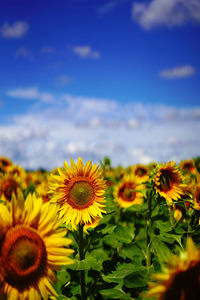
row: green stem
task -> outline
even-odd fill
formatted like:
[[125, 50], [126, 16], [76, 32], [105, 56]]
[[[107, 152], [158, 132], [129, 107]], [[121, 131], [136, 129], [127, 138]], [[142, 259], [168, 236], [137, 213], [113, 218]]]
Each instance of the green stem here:
[[149, 234], [149, 230], [152, 224], [151, 215], [152, 209], [151, 205], [152, 203], [151, 201], [152, 193], [150, 192], [147, 198], [148, 207], [147, 218], [147, 222], [146, 239], [146, 264], [147, 268], [149, 268], [151, 264], [151, 239]]
[[[79, 259], [80, 261], [84, 259], [85, 259], [84, 249], [83, 240], [83, 226], [84, 226], [83, 224], [79, 224]], [[80, 277], [81, 293], [81, 300], [85, 300], [88, 298], [86, 298], [85, 281], [85, 272], [86, 271], [82, 270], [80, 272]]]

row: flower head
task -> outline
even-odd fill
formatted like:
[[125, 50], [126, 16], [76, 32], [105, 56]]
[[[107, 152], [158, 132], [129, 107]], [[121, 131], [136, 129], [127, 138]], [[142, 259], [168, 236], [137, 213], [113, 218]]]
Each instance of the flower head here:
[[176, 200], [180, 198], [184, 193], [183, 188], [184, 188], [184, 184], [182, 182], [182, 177], [180, 172], [176, 166], [175, 167], [175, 162], [169, 162], [166, 164], [161, 164], [161, 165], [158, 169], [155, 176], [154, 177], [155, 189], [158, 194], [166, 199], [167, 203], [170, 204], [172, 203], [172, 200]]
[[181, 162], [181, 166], [183, 171], [193, 174], [196, 174], [196, 169], [194, 161], [192, 159], [190, 160], [185, 160]]
[[65, 238], [66, 230], [57, 228], [61, 225], [61, 221], [57, 217], [58, 209], [56, 205], [52, 205], [49, 203], [42, 204], [42, 199], [30, 194], [24, 202], [22, 195], [20, 195], [17, 200], [13, 193], [10, 205], [0, 204], [0, 282], [0, 295], [6, 295], [8, 300], [24, 300], [41, 299], [41, 294], [44, 300], [48, 300], [48, 296], [55, 296], [57, 295], [52, 285], [56, 278], [54, 271], [61, 265], [71, 264], [71, 260], [68, 256], [74, 251], [68, 248], [70, 240]]
[[119, 206], [122, 207], [126, 208], [136, 204], [140, 205], [143, 203], [144, 199], [143, 195], [141, 191], [143, 187], [141, 183], [140, 179], [135, 176], [131, 175], [125, 175], [123, 179], [119, 182], [119, 184], [115, 186], [114, 193], [114, 197]]
[[148, 178], [148, 168], [144, 165], [139, 164], [137, 165], [133, 168], [133, 175], [139, 178], [141, 182], [143, 182], [147, 180]]
[[77, 166], [71, 158], [71, 169], [65, 161], [64, 165], [64, 170], [58, 168], [59, 175], [53, 175], [49, 183], [50, 190], [49, 192], [52, 197], [52, 201], [57, 203], [60, 205], [61, 213], [63, 219], [67, 224], [71, 223], [72, 228], [75, 229], [78, 224], [92, 223], [92, 218], [101, 217], [103, 212], [105, 212], [104, 207], [104, 194], [106, 186], [103, 178], [102, 171], [99, 170], [99, 166], [96, 164], [92, 165], [91, 161], [88, 161], [84, 167], [84, 165], [81, 158], [78, 158]]
[[25, 183], [23, 179], [16, 174], [6, 173], [0, 175], [0, 199], [6, 201], [11, 201], [12, 196], [13, 192], [16, 196], [18, 192], [19, 191], [25, 188]]
[[12, 163], [9, 158], [1, 157], [0, 158], [0, 172], [5, 172], [7, 168], [7, 167], [12, 165]]
[[149, 284], [150, 289], [145, 296], [148, 297], [158, 296], [160, 300], [195, 300], [200, 299], [200, 251], [196, 247], [193, 242], [191, 238], [188, 238], [187, 243], [187, 249], [178, 256], [174, 255], [169, 262], [168, 267], [163, 270], [163, 273], [154, 274], [152, 277], [158, 282]]

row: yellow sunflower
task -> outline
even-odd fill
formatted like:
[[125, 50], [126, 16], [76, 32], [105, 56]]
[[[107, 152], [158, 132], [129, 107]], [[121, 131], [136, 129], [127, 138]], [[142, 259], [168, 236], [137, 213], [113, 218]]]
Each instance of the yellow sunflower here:
[[149, 283], [149, 290], [145, 296], [147, 298], [155, 296], [160, 300], [196, 300], [200, 299], [200, 251], [196, 247], [191, 238], [188, 238], [186, 251], [181, 253], [180, 256], [174, 255], [169, 262], [168, 267], [163, 269], [163, 273], [154, 274], [152, 277], [158, 282], [155, 283]]
[[193, 174], [196, 174], [196, 170], [197, 172], [194, 161], [192, 159], [190, 160], [185, 160], [180, 163], [182, 164], [180, 164], [183, 171]]
[[115, 187], [114, 190], [114, 198], [120, 207], [127, 208], [131, 206], [136, 204], [139, 205], [143, 204], [144, 199], [143, 195], [141, 192], [142, 188], [143, 190], [143, 185], [141, 185], [141, 183], [140, 179], [135, 176], [127, 174], [124, 177]]
[[49, 203], [42, 204], [42, 199], [30, 194], [25, 202], [21, 194], [17, 200], [13, 193], [12, 201], [8, 207], [0, 203], [0, 290], [0, 294], [5, 296], [7, 300], [37, 300], [42, 299], [47, 300], [49, 296], [58, 296], [52, 285], [56, 278], [55, 271], [62, 265], [66, 265], [73, 262], [68, 256], [74, 251], [68, 248], [70, 240], [65, 238], [66, 230], [57, 228], [62, 224], [57, 216], [58, 210], [57, 206]]
[[57, 168], [59, 175], [51, 175], [51, 179], [49, 182], [50, 191], [49, 192], [52, 197], [52, 201], [59, 204], [61, 209], [61, 216], [62, 214], [64, 219], [62, 219], [66, 222], [66, 226], [69, 222], [74, 230], [78, 224], [84, 224], [90, 222], [91, 224], [92, 218], [101, 217], [102, 219], [102, 213], [106, 211], [104, 210], [105, 204], [104, 195], [106, 186], [103, 177], [102, 171], [99, 170], [99, 166], [96, 164], [92, 165], [91, 161], [87, 161], [85, 167], [81, 158], [78, 158], [77, 166], [71, 158], [71, 169], [65, 161], [64, 165], [64, 169]]
[[182, 182], [182, 176], [180, 172], [176, 166], [175, 167], [175, 162], [169, 162], [165, 164], [161, 164], [157, 171], [155, 176], [154, 177], [155, 189], [158, 194], [166, 199], [167, 203], [170, 204], [172, 203], [172, 200], [176, 200], [180, 198], [184, 193], [183, 189], [185, 186]]
[[135, 166], [134, 165], [133, 171], [133, 175], [139, 178], [142, 183], [143, 180], [143, 182], [147, 180], [148, 178], [148, 168], [144, 165], [139, 164]]
[[7, 167], [12, 165], [12, 163], [10, 159], [9, 158], [1, 157], [0, 158], [0, 172], [3, 171], [1, 172], [5, 172]]
[[14, 175], [7, 173], [0, 175], [0, 199], [6, 201], [11, 201], [12, 194], [13, 192], [16, 196], [17, 194], [17, 192], [25, 188], [26, 187], [23, 178], [17, 176], [17, 174]]
[[25, 181], [26, 176], [26, 172], [25, 169], [24, 169], [21, 167], [17, 165], [11, 165], [6, 168], [6, 172], [13, 175], [16, 175], [23, 178]]
[[193, 205], [194, 209], [199, 210], [200, 210], [200, 174], [197, 174], [197, 181], [198, 182], [194, 183], [192, 191], [193, 199]]
[[39, 197], [41, 197], [44, 203], [51, 200], [50, 199], [48, 192], [49, 187], [48, 184], [47, 178], [43, 180], [41, 184], [37, 185], [35, 191], [36, 189], [36, 195]]

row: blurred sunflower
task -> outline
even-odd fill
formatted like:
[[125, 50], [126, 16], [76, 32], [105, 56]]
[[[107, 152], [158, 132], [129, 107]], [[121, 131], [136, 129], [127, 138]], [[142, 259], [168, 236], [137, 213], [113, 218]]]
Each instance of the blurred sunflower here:
[[152, 277], [158, 282], [149, 284], [149, 290], [145, 296], [147, 298], [157, 296], [159, 300], [196, 300], [200, 299], [200, 251], [196, 247], [191, 238], [188, 238], [186, 251], [182, 253], [178, 256], [174, 255], [171, 259], [169, 263], [167, 268], [163, 269], [163, 273], [153, 274]]
[[192, 159], [190, 160], [186, 160], [182, 161], [180, 165], [181, 165], [182, 170], [189, 173], [194, 174], [196, 173], [196, 169], [194, 161]]
[[25, 169], [24, 169], [21, 167], [17, 165], [11, 165], [6, 168], [6, 172], [13, 175], [16, 175], [23, 178], [25, 181], [26, 176], [26, 172]]
[[144, 199], [143, 195], [140, 191], [144, 188], [142, 187], [140, 179], [135, 176], [126, 174], [124, 177], [115, 187], [114, 190], [114, 198], [120, 207], [126, 208], [136, 204], [139, 205], [143, 204]]
[[20, 177], [15, 174], [16, 175], [8, 174], [10, 173], [5, 173], [0, 176], [0, 199], [6, 201], [11, 201], [12, 194], [13, 192], [16, 196], [18, 192], [26, 187], [23, 178]]
[[146, 181], [148, 178], [148, 168], [144, 165], [139, 164], [135, 166], [134, 165], [133, 171], [133, 175], [138, 177], [140, 179], [141, 183], [142, 181]]
[[51, 179], [49, 182], [49, 193], [52, 197], [52, 201], [59, 204], [61, 208], [61, 215], [63, 215], [63, 219], [66, 223], [66, 225], [70, 223], [72, 227], [72, 229], [76, 229], [76, 225], [80, 224], [91, 223], [93, 218], [102, 217], [102, 213], [105, 212], [104, 208], [105, 204], [104, 196], [106, 185], [103, 176], [102, 171], [99, 170], [99, 166], [96, 164], [92, 165], [91, 161], [87, 161], [85, 167], [81, 158], [79, 157], [77, 166], [71, 158], [71, 169], [65, 161], [64, 165], [64, 169], [58, 168], [59, 175], [51, 175]]
[[48, 184], [48, 180], [46, 179], [44, 179], [42, 183], [36, 186], [36, 190], [35, 188], [36, 194], [37, 196], [42, 198], [42, 199], [44, 203], [50, 201], [50, 198], [48, 192], [49, 187]]
[[0, 158], [0, 172], [5, 172], [7, 167], [12, 165], [12, 163], [10, 159], [9, 158], [1, 157]]
[[[179, 203], [173, 204], [174, 216], [174, 217], [178, 222], [181, 219], [183, 215], [186, 211], [191, 209], [190, 205], [192, 198], [192, 189], [191, 185], [186, 185], [188, 186], [183, 187], [183, 193], [180, 198], [178, 202]], [[169, 208], [170, 210], [170, 205]]]
[[56, 205], [52, 205], [49, 203], [42, 204], [42, 199], [30, 194], [25, 202], [21, 194], [17, 200], [13, 193], [12, 201], [8, 207], [3, 204], [0, 204], [0, 269], [0, 295], [4, 295], [7, 300], [37, 300], [42, 299], [47, 300], [49, 296], [57, 296], [52, 284], [56, 279], [55, 270], [59, 269], [60, 265], [66, 265], [73, 262], [68, 256], [74, 251], [68, 248], [70, 240], [65, 238], [66, 230], [58, 228], [62, 223], [57, 216], [58, 209]]
[[193, 200], [193, 205], [194, 209], [199, 210], [200, 210], [200, 176], [198, 173], [197, 176], [197, 181], [194, 185], [192, 190]]
[[156, 191], [160, 196], [165, 198], [168, 204], [172, 204], [172, 200], [176, 200], [180, 198], [184, 193], [183, 189], [185, 186], [182, 182], [182, 176], [180, 172], [176, 166], [175, 167], [175, 162], [169, 162], [165, 164], [161, 164], [156, 173], [154, 177], [155, 189]]

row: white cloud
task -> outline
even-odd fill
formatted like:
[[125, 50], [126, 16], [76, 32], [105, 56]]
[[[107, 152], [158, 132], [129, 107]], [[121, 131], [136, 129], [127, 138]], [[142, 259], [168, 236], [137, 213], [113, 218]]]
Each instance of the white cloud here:
[[160, 72], [160, 77], [168, 79], [180, 78], [184, 78], [193, 76], [194, 75], [196, 71], [194, 67], [190, 65], [186, 65], [182, 66], [178, 66], [171, 69], [165, 69]]
[[34, 59], [32, 52], [24, 47], [19, 48], [16, 52], [15, 55], [16, 58], [20, 57], [24, 57], [31, 61], [35, 60]]
[[[84, 97], [69, 95], [60, 95], [59, 101], [43, 107], [34, 107], [29, 113], [16, 116], [15, 115], [9, 125], [0, 125], [0, 154], [8, 156], [15, 162], [29, 168], [45, 167], [50, 169], [63, 164], [64, 160], [69, 161], [70, 157], [77, 159], [80, 155], [84, 161], [91, 159], [95, 162], [100, 160], [105, 156], [110, 156], [114, 165], [121, 164], [125, 166], [129, 164], [140, 163], [147, 163], [151, 161], [167, 161], [175, 158], [179, 161], [184, 158], [188, 158], [199, 155], [200, 143], [199, 139], [200, 123], [200, 107], [192, 108], [178, 108], [161, 105], [145, 105], [142, 103], [134, 103], [122, 104], [114, 100]], [[55, 98], [53, 94], [42, 92], [35, 88], [31, 88], [24, 93], [26, 89], [21, 89], [21, 92], [16, 93], [16, 88], [14, 96], [35, 99], [46, 94]]]
[[74, 46], [70, 48], [73, 50], [74, 54], [78, 55], [80, 58], [85, 59], [89, 58], [94, 59], [99, 59], [100, 57], [100, 52], [96, 51], [95, 51], [90, 47], [92, 46], [87, 45], [84, 45], [80, 46]]
[[19, 21], [17, 22], [16, 22], [11, 25], [10, 26], [8, 22], [4, 23], [0, 29], [0, 34], [1, 32], [2, 37], [7, 38], [21, 38], [26, 35], [29, 29], [29, 24], [27, 22]]
[[8, 90], [7, 93], [8, 96], [14, 98], [24, 99], [31, 100], [39, 100], [43, 102], [50, 103], [51, 103], [55, 102], [55, 98], [52, 94], [48, 93], [41, 92], [37, 89], [39, 88], [19, 88], [12, 90]]
[[63, 86], [63, 87], [69, 84], [71, 80], [69, 76], [65, 75], [62, 75], [60, 76], [56, 79], [55, 84], [58, 86]]
[[103, 4], [99, 4], [96, 9], [97, 13], [100, 17], [105, 15], [109, 13], [114, 9], [119, 6], [122, 5], [127, 2], [131, 0], [113, 0], [111, 1], [107, 1], [107, 3]]
[[171, 27], [175, 26], [179, 26], [186, 23], [190, 21], [200, 23], [200, 0], [153, 0], [149, 3], [143, 2], [133, 3], [133, 7], [132, 14], [134, 20], [140, 24], [143, 28], [148, 30], [156, 27], [163, 26]]
[[55, 49], [51, 47], [47, 46], [42, 48], [41, 48], [40, 52], [43, 54], [51, 54], [55, 53]]
[[97, 13], [100, 15], [104, 15], [108, 13], [109, 12], [119, 4], [115, 1], [109, 1], [109, 2], [98, 7], [97, 8]]

